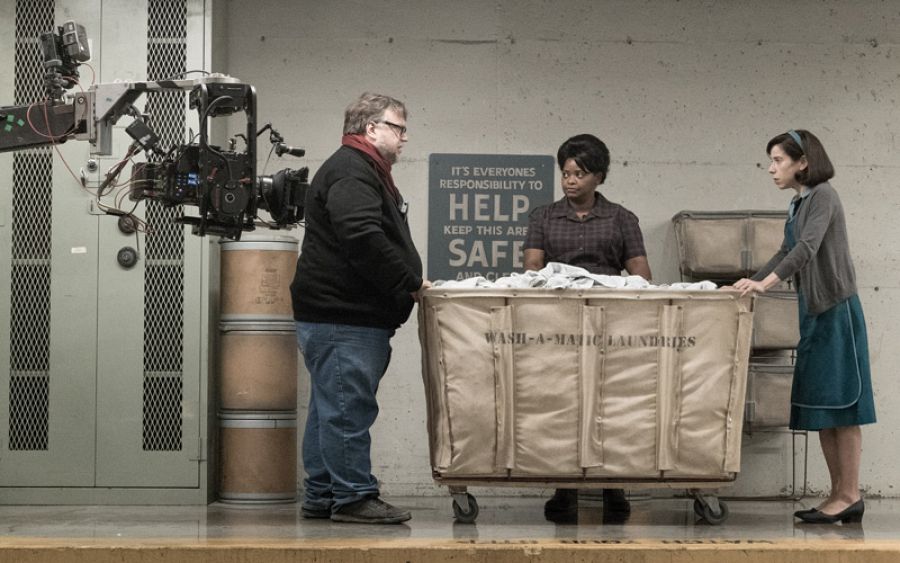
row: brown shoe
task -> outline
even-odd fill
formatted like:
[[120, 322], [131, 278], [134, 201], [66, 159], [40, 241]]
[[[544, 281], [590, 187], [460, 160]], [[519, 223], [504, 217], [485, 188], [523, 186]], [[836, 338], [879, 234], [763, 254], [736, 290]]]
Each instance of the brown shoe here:
[[337, 522], [379, 524], [394, 524], [406, 521], [411, 518], [410, 512], [383, 501], [378, 497], [370, 497], [342, 506], [330, 515], [332, 521]]

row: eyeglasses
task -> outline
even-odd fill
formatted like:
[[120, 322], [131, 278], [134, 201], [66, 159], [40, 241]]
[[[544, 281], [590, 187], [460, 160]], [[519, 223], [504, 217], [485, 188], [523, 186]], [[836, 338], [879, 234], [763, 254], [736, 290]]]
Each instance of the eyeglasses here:
[[402, 136], [401, 137], [407, 133], [407, 126], [402, 126], [386, 120], [381, 120], [376, 123], [381, 123], [385, 124], [389, 126], [397, 132], [398, 136]]

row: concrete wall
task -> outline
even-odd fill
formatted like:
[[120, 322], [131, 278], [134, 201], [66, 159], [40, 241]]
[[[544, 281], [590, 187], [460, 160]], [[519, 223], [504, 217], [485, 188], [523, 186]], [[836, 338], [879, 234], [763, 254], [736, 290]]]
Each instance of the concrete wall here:
[[[900, 327], [900, 231], [890, 226], [900, 207], [897, 190], [900, 65], [900, 4], [873, 0], [715, 2], [699, 0], [524, 1], [520, 0], [403, 1], [215, 0], [214, 22], [222, 36], [213, 55], [216, 67], [258, 87], [261, 122], [273, 121], [290, 143], [308, 148], [304, 163], [314, 170], [338, 146], [344, 106], [363, 90], [381, 91], [405, 100], [411, 109], [409, 142], [394, 176], [411, 205], [412, 234], [423, 253], [427, 247], [427, 160], [430, 153], [554, 154], [562, 139], [579, 132], [594, 132], [609, 144], [614, 159], [604, 193], [640, 216], [655, 277], [660, 282], [679, 279], [671, 218], [680, 209], [786, 208], [790, 194], [778, 192], [767, 175], [766, 141], [789, 128], [808, 128], [819, 135], [837, 167], [834, 184], [842, 195], [868, 323], [879, 424], [865, 428], [862, 483], [870, 495], [897, 496], [895, 458], [900, 457], [899, 418], [888, 406], [899, 390], [894, 368], [900, 361], [896, 340]], [[380, 393], [382, 413], [374, 430], [374, 468], [389, 493], [427, 494], [437, 490], [430, 479], [416, 322], [413, 318], [394, 338], [395, 357]], [[777, 494], [791, 482], [789, 436], [756, 435], [745, 440], [743, 472], [734, 490], [739, 494]], [[828, 487], [827, 474], [814, 436], [810, 448], [810, 489], [816, 493]], [[298, 162], [269, 164], [270, 171]]]

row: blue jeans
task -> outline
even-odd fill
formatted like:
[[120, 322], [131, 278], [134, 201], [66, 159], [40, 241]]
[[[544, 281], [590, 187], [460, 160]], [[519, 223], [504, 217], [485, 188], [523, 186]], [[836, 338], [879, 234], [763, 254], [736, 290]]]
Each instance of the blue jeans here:
[[391, 353], [390, 340], [395, 330], [339, 324], [296, 322], [298, 343], [311, 379], [309, 406], [302, 451], [303, 462], [307, 476], [304, 480], [305, 496], [304, 504], [311, 507], [333, 509], [378, 494], [378, 484], [371, 472], [370, 448], [371, 440], [369, 430], [378, 415], [376, 396], [379, 383], [387, 368]]

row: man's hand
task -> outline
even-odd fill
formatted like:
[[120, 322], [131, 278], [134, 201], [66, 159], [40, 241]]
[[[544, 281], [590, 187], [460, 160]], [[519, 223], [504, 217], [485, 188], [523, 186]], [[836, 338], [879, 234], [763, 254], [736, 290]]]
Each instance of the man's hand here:
[[411, 295], [415, 302], [420, 302], [421, 294], [426, 290], [432, 287], [432, 282], [426, 279], [423, 279], [422, 285], [416, 292], [412, 292]]

